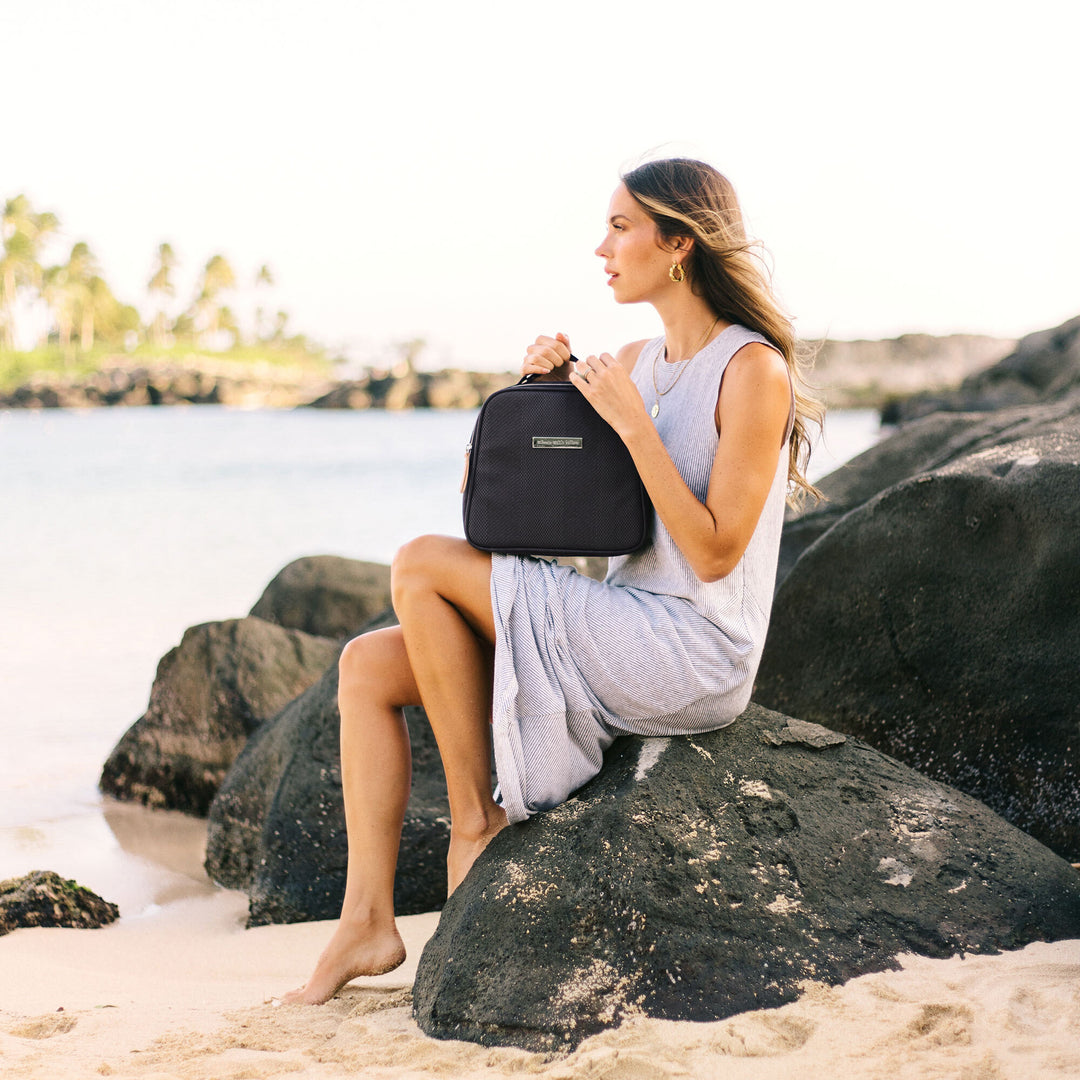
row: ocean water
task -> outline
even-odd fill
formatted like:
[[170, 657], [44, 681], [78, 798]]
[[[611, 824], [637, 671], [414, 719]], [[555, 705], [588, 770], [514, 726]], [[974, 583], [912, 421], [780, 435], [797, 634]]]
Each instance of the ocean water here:
[[[200, 888], [189, 841], [203, 826], [180, 815], [151, 815], [101, 799], [96, 786], [103, 760], [124, 731], [143, 712], [158, 661], [192, 624], [245, 615], [276, 572], [295, 557], [324, 553], [387, 562], [402, 542], [425, 531], [461, 535], [459, 481], [475, 411], [416, 412], [244, 411], [207, 406], [0, 413], [0, 879], [39, 869], [57, 870], [119, 902], [122, 912], [150, 911], [169, 898]], [[831, 413], [810, 474], [818, 478], [872, 444], [880, 435], [874, 411]]]

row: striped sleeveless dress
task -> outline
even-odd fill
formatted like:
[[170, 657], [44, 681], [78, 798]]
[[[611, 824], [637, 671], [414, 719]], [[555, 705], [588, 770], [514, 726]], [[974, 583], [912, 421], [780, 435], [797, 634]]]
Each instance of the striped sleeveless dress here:
[[[604, 752], [619, 734], [671, 736], [717, 729], [731, 723], [748, 704], [768, 625], [787, 487], [786, 438], [766, 504], [743, 557], [729, 575], [711, 584], [699, 580], [658, 517], [654, 523], [653, 543], [634, 554], [612, 558], [602, 583], [543, 558], [492, 555], [491, 595], [496, 631], [492, 728], [499, 800], [512, 823], [559, 804], [600, 770]], [[670, 456], [694, 495], [704, 502], [718, 441], [714, 414], [721, 378], [732, 355], [749, 342], [770, 343], [760, 334], [732, 324], [705, 346], [662, 400], [655, 424]], [[653, 362], [662, 363], [663, 337], [643, 347], [632, 376], [648, 406], [654, 401]]]

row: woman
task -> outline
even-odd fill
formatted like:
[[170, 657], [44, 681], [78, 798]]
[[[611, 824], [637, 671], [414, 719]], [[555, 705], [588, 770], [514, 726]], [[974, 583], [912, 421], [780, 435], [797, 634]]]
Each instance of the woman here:
[[[654, 542], [640, 553], [612, 559], [604, 583], [543, 560], [481, 553], [459, 539], [429, 536], [409, 542], [393, 560], [391, 594], [401, 626], [365, 634], [347, 644], [340, 661], [341, 755], [350, 859], [341, 921], [307, 984], [284, 1001], [321, 1004], [352, 978], [392, 971], [406, 956], [391, 906], [396, 859], [410, 783], [410, 749], [401, 708], [423, 703], [435, 734], [446, 776], [452, 822], [447, 887], [452, 892], [499, 829], [560, 802], [599, 770], [604, 751], [618, 734], [672, 735], [715, 729], [730, 723], [746, 706], [767, 628], [786, 490], [814, 492], [802, 472], [809, 449], [804, 420], [820, 420], [820, 409], [802, 392], [792, 329], [775, 302], [743, 227], [734, 191], [724, 177], [703, 162], [673, 159], [646, 164], [625, 175], [611, 199], [605, 237], [597, 249], [617, 303], [652, 303], [663, 323], [664, 336], [593, 357], [571, 372], [568, 337], [541, 337], [529, 347], [521, 371], [572, 382], [626, 443], [656, 510]], [[490, 789], [490, 760], [493, 741], [499, 782], [498, 802]]]

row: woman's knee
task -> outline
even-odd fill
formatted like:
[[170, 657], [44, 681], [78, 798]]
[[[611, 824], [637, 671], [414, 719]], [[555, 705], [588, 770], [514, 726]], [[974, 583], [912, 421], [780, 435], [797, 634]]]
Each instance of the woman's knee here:
[[366, 633], [350, 640], [343, 649], [338, 659], [339, 686], [348, 689], [364, 691], [368, 695], [379, 695], [382, 688], [387, 687], [398, 681], [396, 668], [403, 662], [408, 664], [403, 645], [398, 648], [388, 639], [399, 631], [395, 628], [386, 628], [394, 633], [392, 635], [383, 630]]
[[440, 570], [446, 566], [448, 553], [447, 543], [453, 543], [452, 538], [435, 535], [424, 535], [406, 542], [396, 553], [391, 565], [391, 596], [396, 607], [411, 594], [417, 591], [434, 591]]
[[351, 685], [370, 681], [374, 666], [374, 651], [369, 635], [365, 634], [352, 639], [345, 645], [339, 657], [338, 663], [339, 685]]
[[396, 707], [419, 703], [419, 697], [408, 656], [399, 627], [389, 627], [360, 635], [350, 640], [343, 649], [338, 659], [339, 693], [362, 699], [373, 704], [384, 704]]

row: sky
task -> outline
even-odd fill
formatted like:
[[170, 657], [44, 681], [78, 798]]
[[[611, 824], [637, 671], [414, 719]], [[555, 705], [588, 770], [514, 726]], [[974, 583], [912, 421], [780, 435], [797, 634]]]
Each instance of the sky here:
[[[178, 305], [211, 254], [224, 253], [245, 283], [267, 262], [278, 282], [264, 303], [290, 312], [290, 327], [360, 361], [375, 360], [404, 340], [425, 339], [421, 365], [512, 369], [536, 334], [565, 331], [580, 356], [661, 332], [652, 308], [615, 306], [593, 250], [602, 238], [608, 200], [622, 170], [654, 155], [703, 157], [729, 176], [739, 194], [749, 227], [770, 253], [775, 289], [802, 336], [877, 339], [909, 332], [1023, 335], [1080, 315], [1080, 86], [1075, 78], [1080, 5], [1062, 0], [1003, 6], [955, 0], [872, 3], [844, 0], [647, 3], [394, 0], [0, 0], [0, 199], [26, 193], [36, 209], [58, 213], [64, 228], [51, 257], [86, 239], [117, 296], [147, 311], [146, 285], [158, 243], [168, 240], [180, 258]], [[243, 312], [256, 302], [247, 288], [231, 301]]]

